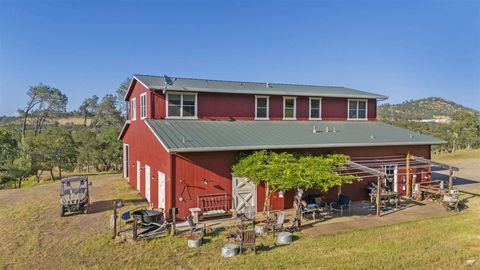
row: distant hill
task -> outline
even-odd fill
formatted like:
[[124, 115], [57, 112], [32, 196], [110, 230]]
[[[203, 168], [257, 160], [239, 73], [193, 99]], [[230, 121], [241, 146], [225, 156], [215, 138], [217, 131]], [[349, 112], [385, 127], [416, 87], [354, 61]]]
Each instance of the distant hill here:
[[430, 97], [422, 99], [405, 101], [399, 104], [390, 104], [388, 103], [378, 106], [378, 117], [383, 120], [416, 120], [440, 118], [451, 118], [456, 112], [465, 111], [474, 113], [478, 113], [480, 112], [475, 110], [445, 99], [437, 97]]

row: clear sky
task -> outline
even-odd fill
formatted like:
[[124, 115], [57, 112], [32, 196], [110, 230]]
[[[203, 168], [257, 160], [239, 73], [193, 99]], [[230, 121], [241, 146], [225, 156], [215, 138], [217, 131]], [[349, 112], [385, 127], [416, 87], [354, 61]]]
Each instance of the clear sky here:
[[344, 86], [388, 95], [391, 103], [431, 96], [440, 96], [480, 110], [480, 1], [227, 1], [122, 1], [0, 0], [0, 114], [14, 115], [17, 108], [24, 106], [28, 87], [42, 82], [60, 89], [69, 97], [68, 110], [76, 109], [85, 97], [113, 92], [121, 82], [134, 73], [216, 79], [330, 85]]

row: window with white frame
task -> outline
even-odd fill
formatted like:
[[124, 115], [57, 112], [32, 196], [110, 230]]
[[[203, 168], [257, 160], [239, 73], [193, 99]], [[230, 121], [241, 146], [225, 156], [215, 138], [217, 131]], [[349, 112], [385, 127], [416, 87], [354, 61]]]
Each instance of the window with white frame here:
[[131, 106], [130, 111], [131, 109], [131, 120], [136, 120], [136, 98], [132, 98], [131, 102]]
[[321, 103], [322, 99], [320, 98], [310, 98], [309, 103], [309, 119], [312, 120], [321, 120]]
[[124, 172], [124, 177], [129, 177], [129, 146], [128, 144], [124, 144], [123, 166]]
[[167, 111], [167, 117], [172, 118], [197, 118], [197, 93], [167, 93], [167, 104], [168, 102]]
[[140, 95], [140, 118], [143, 119], [147, 117], [147, 106], [146, 97], [146, 93], [144, 93]]
[[255, 99], [255, 119], [269, 119], [269, 97], [267, 96], [256, 96]]
[[367, 101], [365, 100], [349, 99], [348, 102], [348, 119], [351, 120], [366, 120], [367, 118]]
[[283, 97], [283, 119], [286, 120], [295, 120], [296, 118], [296, 97]]

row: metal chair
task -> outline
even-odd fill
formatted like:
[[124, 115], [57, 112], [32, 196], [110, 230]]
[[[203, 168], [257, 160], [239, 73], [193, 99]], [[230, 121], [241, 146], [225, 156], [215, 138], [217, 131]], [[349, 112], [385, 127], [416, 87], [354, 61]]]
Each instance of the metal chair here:
[[351, 201], [349, 197], [341, 194], [337, 202], [334, 202], [330, 204], [330, 210], [340, 212], [340, 213], [343, 217], [343, 213], [345, 209], [348, 209], [350, 215], [351, 209], [350, 210], [351, 202]]
[[195, 233], [199, 233], [202, 237], [205, 235], [206, 231], [206, 224], [204, 223], [199, 223], [201, 222], [196, 223], [193, 221], [193, 217], [192, 215], [188, 215], [186, 219], [190, 228], [190, 235], [194, 235]]
[[272, 222], [267, 220], [267, 232], [268, 232], [272, 231], [273, 233], [274, 238], [275, 236], [276, 231], [282, 231], [283, 229], [283, 225], [285, 221], [285, 213], [283, 212], [279, 212], [274, 215], [276, 215], [276, 219]]

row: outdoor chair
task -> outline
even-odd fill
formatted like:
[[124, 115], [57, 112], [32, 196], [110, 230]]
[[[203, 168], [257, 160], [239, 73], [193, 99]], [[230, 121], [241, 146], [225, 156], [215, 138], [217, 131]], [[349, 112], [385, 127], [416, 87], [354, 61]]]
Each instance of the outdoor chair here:
[[351, 208], [350, 210], [351, 202], [351, 201], [349, 197], [341, 194], [337, 202], [334, 202], [330, 204], [330, 210], [333, 211], [340, 212], [340, 215], [343, 216], [344, 210], [348, 209], [350, 215]]
[[201, 236], [203, 237], [206, 232], [206, 224], [204, 223], [199, 223], [201, 222], [196, 223], [193, 221], [193, 217], [192, 215], [188, 215], [186, 219], [189, 226], [190, 234], [192, 236], [197, 233]]
[[314, 221], [315, 219], [316, 221], [316, 212], [320, 211], [319, 210], [318, 206], [316, 204], [308, 205], [307, 206], [307, 202], [302, 200], [299, 207], [300, 207], [301, 217], [305, 219], [307, 219], [306, 215], [311, 215]]
[[245, 230], [240, 233], [239, 242], [240, 242], [240, 246], [239, 251], [241, 255], [244, 248], [252, 248], [255, 254], [256, 254], [256, 233], [254, 229], [252, 230]]
[[276, 219], [272, 221], [268, 221], [267, 219], [267, 232], [269, 233], [271, 230], [273, 233], [274, 238], [277, 231], [282, 231], [285, 220], [285, 213], [283, 212], [279, 212], [274, 215], [276, 215]]

